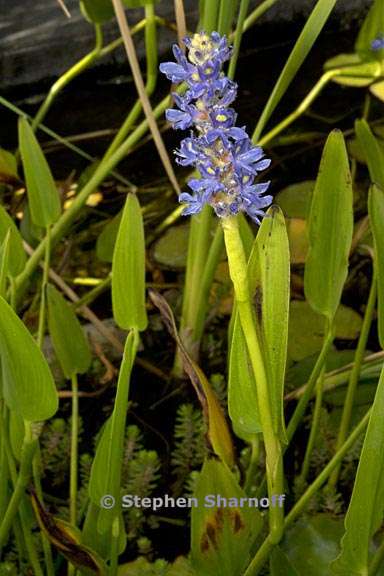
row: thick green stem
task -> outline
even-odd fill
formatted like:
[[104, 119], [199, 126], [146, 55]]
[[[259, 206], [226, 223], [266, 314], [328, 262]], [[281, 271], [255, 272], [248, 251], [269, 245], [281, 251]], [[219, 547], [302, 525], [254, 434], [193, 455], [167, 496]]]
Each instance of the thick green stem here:
[[[357, 347], [356, 350], [352, 369], [350, 373], [348, 386], [336, 445], [336, 452], [344, 442], [349, 430], [353, 406], [357, 387], [360, 376], [362, 364], [364, 357], [368, 338], [374, 311], [377, 293], [377, 274], [375, 268], [374, 269], [372, 280], [366, 309]], [[340, 471], [340, 465], [334, 471], [329, 480], [328, 485], [329, 488], [334, 488], [337, 484]]]
[[96, 23], [95, 28], [96, 41], [95, 48], [83, 58], [68, 70], [53, 84], [46, 98], [39, 109], [32, 123], [33, 130], [36, 130], [40, 123], [42, 122], [57, 96], [71, 81], [81, 74], [99, 57], [103, 42], [102, 30], [100, 25]]
[[203, 273], [199, 286], [198, 300], [196, 307], [196, 314], [194, 319], [193, 332], [192, 338], [194, 342], [200, 342], [203, 334], [207, 310], [209, 305], [209, 296], [215, 273], [221, 256], [223, 252], [224, 244], [223, 232], [222, 227], [218, 225], [212, 242], [210, 246]]
[[30, 480], [32, 469], [32, 462], [37, 444], [36, 438], [33, 437], [31, 430], [31, 422], [25, 422], [25, 434], [21, 452], [21, 461], [19, 473], [13, 493], [0, 526], [0, 550], [3, 548], [7, 541], [10, 529], [15, 516], [17, 514], [21, 500], [24, 495], [26, 486]]
[[[285, 519], [284, 526], [286, 528], [292, 524], [300, 515], [305, 509], [311, 499], [326, 481], [337, 465], [341, 462], [345, 455], [352, 447], [358, 438], [363, 432], [367, 426], [370, 417], [371, 409], [369, 409], [367, 413], [353, 431], [340, 449], [325, 467], [319, 475], [308, 488], [286, 517]], [[252, 560], [243, 576], [257, 576], [268, 558], [274, 546], [273, 538], [269, 534]]]
[[[42, 466], [41, 459], [41, 454], [39, 445], [37, 444], [35, 455], [33, 459], [32, 470], [33, 468], [33, 479], [36, 493], [41, 503], [43, 501], [43, 494], [41, 482], [41, 470]], [[43, 531], [41, 531], [41, 538], [43, 549], [47, 576], [54, 576], [55, 571], [53, 562], [52, 551], [51, 546], [49, 541], [46, 537]]]
[[244, 24], [248, 9], [249, 5], [249, 0], [241, 0], [239, 12], [233, 44], [233, 51], [230, 62], [228, 70], [228, 77], [232, 80], [234, 79], [238, 58], [240, 50], [241, 41], [244, 29]]
[[[274, 430], [274, 426], [266, 371], [262, 351], [256, 329], [251, 302], [247, 273], [247, 263], [238, 225], [238, 219], [234, 217], [222, 218], [225, 243], [228, 258], [229, 270], [233, 285], [240, 320], [249, 353], [250, 359], [256, 382], [258, 406], [266, 454], [266, 471], [269, 497], [272, 502], [272, 497], [283, 494], [284, 485], [283, 476], [283, 462], [282, 451], [279, 439]], [[283, 508], [279, 506], [271, 506], [269, 510], [270, 536], [273, 542], [278, 543], [283, 533], [283, 523], [284, 515]]]

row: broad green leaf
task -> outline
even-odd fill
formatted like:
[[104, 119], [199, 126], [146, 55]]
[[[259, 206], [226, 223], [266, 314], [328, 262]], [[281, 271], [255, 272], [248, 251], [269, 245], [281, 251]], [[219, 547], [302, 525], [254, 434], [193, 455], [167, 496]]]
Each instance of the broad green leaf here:
[[287, 530], [284, 539], [280, 545], [282, 550], [286, 555], [291, 565], [296, 572], [298, 576], [330, 576], [329, 563], [333, 560], [339, 549], [339, 541], [343, 531], [342, 520], [338, 519], [326, 514], [317, 514], [313, 516], [307, 516], [300, 520]]
[[[93, 503], [100, 508], [98, 518], [98, 529], [100, 533], [106, 533], [111, 529], [112, 523], [116, 515], [121, 516], [120, 493], [120, 482], [126, 421], [131, 374], [138, 344], [138, 335], [137, 331], [131, 331], [127, 337], [122, 361], [120, 369], [113, 412], [103, 430], [92, 466], [89, 485], [89, 495]], [[110, 495], [114, 497], [116, 502], [116, 507], [111, 510], [101, 508], [101, 500], [104, 495]]]
[[384, 59], [384, 48], [376, 51], [372, 50], [372, 41], [382, 36], [384, 31], [384, 0], [374, 0], [374, 1], [364, 21], [357, 38], [355, 46], [356, 51], [362, 59], [370, 59], [375, 58], [380, 61]]
[[377, 272], [378, 304], [378, 329], [380, 345], [384, 349], [384, 190], [375, 185], [370, 188], [368, 203], [370, 223], [374, 238], [375, 260], [375, 264]]
[[[197, 501], [198, 506], [192, 507], [191, 531], [191, 563], [198, 576], [240, 576], [247, 565], [251, 546], [262, 527], [262, 518], [254, 502], [252, 507], [248, 501], [239, 499], [247, 497], [230, 471], [223, 463], [213, 459], [207, 459], [198, 478], [193, 496]], [[215, 506], [219, 503], [215, 499], [218, 495], [226, 499], [227, 506], [222, 506], [226, 502], [221, 502], [221, 507]]]
[[94, 23], [101, 24], [113, 18], [114, 16], [114, 11], [113, 6], [111, 0], [80, 0], [80, 6], [82, 11], [84, 15], [89, 21]]
[[25, 117], [20, 117], [19, 122], [19, 142], [28, 196], [32, 219], [36, 225], [46, 228], [54, 223], [60, 217], [61, 209], [59, 194], [47, 162], [32, 129]]
[[24, 421], [21, 415], [17, 411], [10, 411], [9, 426], [9, 438], [13, 454], [17, 461], [20, 461], [23, 442], [25, 434], [25, 428]]
[[157, 263], [167, 267], [177, 269], [185, 267], [187, 259], [189, 230], [190, 229], [189, 224], [184, 224], [182, 225], [170, 227], [160, 239], [155, 244], [153, 250], [153, 258]]
[[364, 576], [368, 575], [369, 550], [372, 537], [383, 521], [384, 501], [384, 437], [382, 429], [382, 417], [384, 410], [384, 367], [381, 374], [370, 417], [355, 479], [352, 495], [344, 522], [345, 528], [345, 533], [341, 541], [341, 553], [331, 565], [332, 573], [338, 576]]
[[72, 308], [54, 286], [49, 284], [47, 288], [48, 320], [49, 330], [56, 355], [66, 378], [70, 379], [73, 375], [85, 373], [89, 368], [92, 360], [88, 342], [81, 325], [75, 313]]
[[370, 86], [370, 92], [377, 98], [383, 102], [384, 102], [384, 81], [380, 81], [380, 82], [375, 83]]
[[356, 63], [353, 63], [353, 58], [350, 59], [351, 64], [332, 67], [331, 63], [337, 63], [339, 58], [343, 62], [343, 58], [350, 55], [340, 55], [332, 59], [327, 62], [325, 68], [329, 70], [336, 70], [331, 80], [337, 83], [343, 85], [355, 87], [362, 87], [369, 86], [373, 82], [382, 76], [382, 71], [381, 64], [375, 60], [371, 61], [361, 61], [356, 54]]
[[2, 205], [0, 205], [0, 244], [2, 244], [9, 229], [10, 231], [10, 253], [12, 256], [9, 260], [9, 267], [8, 265], [9, 274], [14, 277], [21, 273], [24, 268], [26, 261], [26, 254], [24, 250], [20, 234], [14, 222]]
[[285, 553], [280, 546], [276, 546], [272, 552], [270, 562], [270, 576], [301, 576], [293, 567], [288, 557]]
[[153, 290], [150, 290], [150, 297], [152, 301], [160, 311], [163, 320], [169, 332], [176, 342], [184, 370], [190, 379], [201, 404], [206, 421], [208, 433], [208, 438], [214, 452], [231, 468], [234, 463], [234, 452], [231, 437], [223, 411], [215, 393], [205, 375], [199, 366], [193, 360], [188, 353], [177, 331], [175, 320], [172, 311], [164, 297]]
[[20, 181], [17, 170], [17, 163], [16, 159], [14, 155], [8, 151], [0, 148], [0, 182], [3, 182], [7, 184], [14, 184]]
[[334, 129], [328, 137], [323, 152], [312, 200], [308, 224], [309, 249], [306, 262], [304, 280], [305, 296], [314, 310], [328, 318], [332, 322], [341, 298], [343, 287], [348, 274], [349, 253], [351, 245], [353, 230], [353, 198], [351, 178], [347, 153], [343, 136], [340, 131]]
[[23, 323], [4, 299], [0, 297], [0, 353], [2, 373], [3, 395], [6, 403], [10, 409], [18, 412], [25, 420], [34, 421], [46, 420], [56, 413], [58, 406], [58, 397], [53, 378], [45, 358], [31, 335]]
[[278, 193], [274, 200], [279, 206], [284, 213], [285, 217], [306, 219], [309, 213], [315, 182], [314, 180], [308, 180], [300, 182], [288, 186]]
[[[268, 372], [269, 386], [275, 430], [284, 442], [285, 439], [285, 428], [283, 414], [283, 389], [287, 351], [289, 296], [290, 291], [289, 278], [289, 255], [288, 240], [283, 213], [277, 206], [273, 206], [268, 212], [259, 229], [248, 264], [248, 276], [250, 291], [254, 299], [256, 315], [260, 330], [263, 352]], [[229, 380], [229, 412], [236, 430], [247, 434], [259, 432], [260, 428], [256, 398], [255, 383], [249, 367], [248, 354], [240, 323], [235, 320], [230, 357]]]
[[248, 353], [247, 346], [238, 314], [236, 313], [234, 323], [230, 352], [228, 382], [228, 409], [235, 433], [240, 437], [245, 439], [250, 435], [262, 432], [259, 416], [256, 387], [256, 384]]
[[[111, 0], [80, 0], [80, 7], [85, 17], [91, 22], [99, 24], [106, 22], [114, 17], [114, 9]], [[124, 5], [129, 8], [138, 8], [154, 2], [154, 0], [123, 0]]]
[[147, 323], [147, 317], [145, 303], [145, 246], [143, 221], [140, 207], [137, 197], [133, 194], [128, 194], [119, 228], [114, 250], [112, 266], [112, 302], [114, 318], [119, 326], [124, 329], [130, 329], [145, 330]]
[[355, 127], [356, 134], [360, 145], [367, 162], [370, 175], [371, 181], [384, 189], [384, 152], [372, 132], [368, 123], [364, 120], [356, 120]]
[[284, 95], [296, 74], [302, 65], [324, 26], [328, 18], [336, 3], [336, 0], [318, 0], [295, 44], [281, 73], [265, 106], [254, 132], [252, 139], [255, 143], [258, 141], [264, 128], [272, 114]]
[[117, 236], [122, 216], [122, 210], [112, 219], [106, 224], [102, 231], [97, 240], [96, 249], [96, 253], [99, 259], [103, 261], [112, 263], [113, 259], [113, 254], [115, 246]]
[[[288, 355], [291, 360], [298, 361], [313, 354], [321, 349], [324, 338], [324, 318], [313, 310], [310, 306], [307, 301], [303, 301], [293, 300], [290, 305]], [[336, 312], [334, 320], [335, 338], [345, 340], [354, 340], [358, 338], [362, 324], [362, 318], [357, 312], [350, 308], [340, 305]]]
[[290, 260], [292, 264], [301, 264], [305, 263], [309, 247], [308, 243], [307, 228], [307, 221], [300, 218], [287, 218], [286, 221], [287, 231], [289, 243]]

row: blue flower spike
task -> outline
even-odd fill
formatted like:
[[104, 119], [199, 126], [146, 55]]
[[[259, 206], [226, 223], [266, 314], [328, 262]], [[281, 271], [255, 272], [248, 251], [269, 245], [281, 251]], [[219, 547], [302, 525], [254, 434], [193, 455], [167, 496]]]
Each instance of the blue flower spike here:
[[236, 126], [236, 112], [230, 105], [236, 99], [237, 84], [226, 77], [222, 70], [223, 64], [231, 57], [231, 49], [228, 45], [226, 37], [213, 32], [209, 35], [201, 31], [190, 38], [183, 39], [187, 49], [187, 57], [178, 46], [174, 44], [173, 51], [176, 62], [169, 62], [160, 64], [160, 69], [174, 85], [185, 81], [188, 87], [183, 96], [173, 94], [176, 108], [166, 110], [166, 117], [175, 129], [191, 129], [190, 135], [182, 140], [179, 148], [175, 152], [177, 162], [183, 166], [194, 166], [200, 174], [200, 179], [192, 179], [188, 182], [191, 192], [183, 192], [179, 197], [179, 202], [187, 204], [182, 214], [187, 215], [199, 213], [205, 204], [211, 205], [218, 217], [225, 217], [245, 212], [258, 224], [264, 215], [264, 209], [272, 203], [272, 197], [265, 194], [269, 186], [269, 182], [255, 183], [255, 178], [270, 165], [270, 160], [266, 158], [262, 149], [252, 143], [244, 128]]
[[378, 51], [382, 49], [384, 49], [384, 33], [383, 33], [380, 35], [371, 42], [371, 47], [373, 51]]

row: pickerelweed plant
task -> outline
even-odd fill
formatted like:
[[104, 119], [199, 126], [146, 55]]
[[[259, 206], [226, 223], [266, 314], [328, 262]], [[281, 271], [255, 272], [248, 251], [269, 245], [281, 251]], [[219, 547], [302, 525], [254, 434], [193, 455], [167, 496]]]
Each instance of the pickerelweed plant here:
[[[237, 85], [223, 74], [223, 65], [230, 57], [231, 51], [226, 38], [215, 32], [208, 34], [201, 32], [184, 40], [188, 53], [187, 57], [176, 44], [172, 49], [177, 62], [161, 63], [160, 70], [175, 84], [185, 82], [189, 89], [182, 95], [172, 94], [178, 109], [167, 109], [166, 116], [175, 129], [193, 129], [190, 136], [184, 139], [176, 153], [178, 163], [184, 166], [194, 166], [198, 171], [201, 178], [191, 178], [188, 183], [193, 193], [184, 192], [180, 194], [179, 201], [186, 204], [183, 215], [198, 214], [206, 204], [212, 206], [223, 227], [230, 274], [233, 283], [237, 307], [252, 366], [257, 388], [257, 402], [267, 457], [267, 476], [269, 497], [283, 493], [283, 469], [281, 444], [273, 423], [273, 412], [264, 355], [253, 312], [247, 269], [247, 262], [237, 219], [239, 213], [244, 212], [259, 224], [265, 209], [272, 203], [272, 196], [265, 194], [269, 186], [269, 182], [254, 183], [258, 173], [269, 167], [271, 161], [265, 157], [262, 149], [252, 143], [244, 127], [236, 127], [236, 113], [230, 106], [236, 97]], [[270, 537], [276, 544], [283, 534], [283, 511], [281, 507], [270, 507]]]

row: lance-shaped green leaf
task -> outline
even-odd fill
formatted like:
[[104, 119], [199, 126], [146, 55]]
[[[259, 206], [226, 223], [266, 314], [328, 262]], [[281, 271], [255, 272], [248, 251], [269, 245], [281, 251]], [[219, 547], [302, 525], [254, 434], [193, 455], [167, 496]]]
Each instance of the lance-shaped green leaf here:
[[23, 323], [4, 299], [0, 296], [0, 353], [2, 374], [3, 394], [4, 399], [9, 408], [18, 412], [25, 420], [34, 421], [46, 420], [56, 413], [58, 406], [58, 398], [51, 372], [43, 355], [32, 336]]
[[[229, 469], [218, 460], [208, 459], [204, 464], [201, 472], [197, 480], [196, 487], [193, 495], [197, 502], [197, 506], [192, 506], [191, 533], [191, 563], [196, 572], [200, 576], [240, 576], [247, 565], [251, 546], [262, 526], [262, 520], [261, 515], [257, 509], [256, 501], [249, 503], [246, 495]], [[220, 503], [216, 500], [218, 495], [227, 500]]]
[[12, 256], [9, 260], [8, 269], [9, 274], [14, 277], [21, 273], [24, 268], [26, 261], [26, 254], [23, 247], [21, 236], [14, 222], [2, 205], [0, 205], [0, 245], [4, 242], [5, 237], [10, 229], [9, 249]]
[[[101, 24], [108, 21], [114, 17], [114, 12], [113, 5], [111, 0], [80, 0], [80, 7], [85, 17], [91, 22]], [[130, 8], [137, 8], [153, 3], [153, 0], [123, 0], [124, 5]]]
[[368, 575], [369, 549], [372, 537], [378, 529], [383, 521], [384, 502], [384, 438], [382, 426], [382, 417], [384, 410], [384, 367], [381, 374], [375, 397], [355, 479], [352, 495], [345, 519], [345, 533], [341, 542], [341, 553], [331, 566], [332, 573], [338, 576], [364, 576]]
[[377, 140], [370, 128], [368, 123], [364, 120], [356, 120], [355, 125], [355, 130], [362, 152], [366, 159], [370, 175], [371, 181], [384, 189], [384, 153]]
[[9, 229], [3, 241], [0, 245], [0, 296], [6, 297], [7, 278], [8, 274], [9, 266], [10, 242], [11, 230]]
[[25, 117], [20, 117], [19, 122], [19, 140], [20, 150], [27, 190], [32, 219], [36, 225], [45, 228], [51, 225], [59, 218], [61, 211], [60, 198], [50, 169], [33, 131]]
[[100, 509], [98, 517], [98, 529], [100, 533], [107, 533], [111, 528], [116, 513], [121, 515], [120, 500], [120, 482], [126, 421], [131, 373], [138, 345], [138, 335], [137, 331], [131, 331], [127, 337], [122, 361], [119, 374], [116, 397], [113, 412], [103, 430], [92, 466], [89, 485], [89, 494], [92, 501], [95, 505], [101, 508], [102, 496], [109, 495], [115, 498], [116, 506], [115, 510]]
[[378, 316], [378, 329], [380, 345], [384, 349], [384, 190], [375, 185], [370, 188], [368, 205], [370, 222], [374, 240], [375, 264], [377, 272]]
[[49, 331], [51, 336], [55, 352], [66, 378], [69, 379], [77, 373], [83, 374], [88, 370], [91, 363], [91, 355], [88, 342], [81, 325], [73, 309], [56, 289], [53, 285], [47, 285], [48, 321]]
[[[288, 238], [283, 213], [276, 205], [269, 209], [267, 217], [263, 219], [251, 253], [248, 265], [248, 278], [250, 290], [254, 302], [256, 315], [268, 377], [274, 426], [282, 441], [286, 440], [283, 410], [283, 395], [288, 335], [290, 280], [290, 266]], [[246, 343], [240, 324], [239, 319], [235, 320], [230, 357], [229, 382], [229, 413], [237, 431], [241, 431], [246, 434], [256, 433], [260, 431], [257, 403], [256, 386], [250, 365]]]
[[124, 329], [130, 329], [145, 330], [147, 323], [147, 317], [145, 303], [145, 245], [143, 219], [138, 199], [134, 194], [128, 194], [119, 228], [114, 250], [112, 266], [112, 301], [114, 318], [119, 326]]
[[351, 179], [347, 153], [343, 136], [339, 130], [335, 130], [328, 136], [323, 152], [312, 200], [308, 224], [309, 248], [305, 269], [304, 284], [306, 297], [313, 309], [322, 314], [332, 321], [339, 304], [348, 269], [348, 261], [353, 231], [353, 199]]
[[357, 38], [355, 46], [355, 49], [361, 58], [366, 59], [370, 59], [375, 58], [380, 61], [384, 59], [384, 49], [374, 50], [372, 48], [372, 42], [377, 39], [382, 37], [384, 29], [384, 0], [374, 0], [374, 1], [364, 21]]
[[122, 216], [122, 211], [116, 215], [113, 219], [109, 220], [98, 237], [96, 245], [96, 253], [99, 259], [106, 262], [113, 262], [113, 255], [117, 236]]
[[183, 367], [191, 381], [202, 407], [208, 431], [208, 438], [214, 452], [230, 467], [234, 465], [234, 454], [231, 437], [226, 420], [219, 402], [215, 393], [205, 375], [199, 366], [192, 359], [188, 353], [177, 331], [175, 320], [172, 311], [164, 297], [153, 290], [149, 290], [150, 298], [160, 311], [163, 320], [170, 334], [177, 344]]

